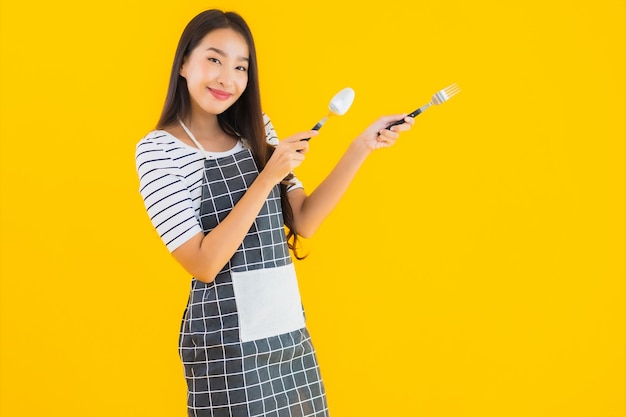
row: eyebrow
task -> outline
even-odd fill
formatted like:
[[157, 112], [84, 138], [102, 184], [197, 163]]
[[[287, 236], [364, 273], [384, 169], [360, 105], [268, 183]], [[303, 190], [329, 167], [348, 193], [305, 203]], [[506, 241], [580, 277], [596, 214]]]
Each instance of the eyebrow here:
[[[227, 58], [228, 54], [222, 50], [218, 48], [213, 47], [209, 47], [208, 49], [207, 47], [207, 51], [213, 51]], [[248, 62], [250, 61], [248, 57], [244, 57], [243, 56], [239, 57], [239, 61], [240, 60]]]

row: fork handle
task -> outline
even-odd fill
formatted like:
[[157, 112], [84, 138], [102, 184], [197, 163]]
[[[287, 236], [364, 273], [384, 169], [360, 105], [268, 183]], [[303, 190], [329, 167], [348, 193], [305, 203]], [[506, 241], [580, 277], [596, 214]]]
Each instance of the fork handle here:
[[[406, 116], [408, 117], [415, 117], [423, 112], [423, 110], [422, 108], [418, 108], [418, 109], [411, 113]], [[390, 129], [393, 126], [399, 125], [404, 123], [404, 119], [401, 119], [387, 126], [386, 129]]]

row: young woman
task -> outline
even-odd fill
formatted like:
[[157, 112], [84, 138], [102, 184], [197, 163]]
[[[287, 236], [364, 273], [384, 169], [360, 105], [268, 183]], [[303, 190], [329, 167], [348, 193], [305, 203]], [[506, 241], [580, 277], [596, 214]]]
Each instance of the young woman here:
[[403, 124], [386, 129], [389, 124], [406, 116], [401, 114], [379, 118], [355, 139], [327, 178], [309, 196], [292, 172], [305, 160], [309, 144], [305, 139], [318, 135], [318, 131], [304, 131], [279, 141], [268, 118], [261, 110], [256, 53], [251, 33], [245, 21], [236, 13], [208, 9], [191, 20], [182, 34], [175, 56], [165, 104], [158, 126], [137, 144], [136, 159], [141, 194], [151, 221], [174, 258], [192, 275], [190, 295], [182, 322], [179, 349], [188, 386], [188, 416], [328, 416], [328, 407], [315, 353], [306, 327], [290, 248], [297, 258], [297, 236], [310, 237], [336, 205], [361, 165], [373, 150], [393, 145], [401, 132], [409, 129], [415, 121], [407, 117]]

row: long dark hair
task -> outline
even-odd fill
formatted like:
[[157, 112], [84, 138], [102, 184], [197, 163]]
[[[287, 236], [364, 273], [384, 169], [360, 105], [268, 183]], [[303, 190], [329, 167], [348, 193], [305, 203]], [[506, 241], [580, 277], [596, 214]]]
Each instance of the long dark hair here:
[[[202, 12], [192, 19], [185, 28], [178, 43], [171, 72], [165, 103], [156, 129], [163, 129], [174, 125], [178, 118], [185, 119], [190, 115], [191, 105], [186, 79], [180, 75], [180, 70], [185, 60], [207, 34], [217, 29], [231, 29], [242, 35], [246, 41], [249, 51], [248, 80], [246, 89], [236, 102], [225, 111], [217, 116], [221, 129], [229, 135], [246, 138], [260, 171], [264, 168], [274, 149], [266, 140], [265, 129], [261, 104], [255, 43], [250, 29], [240, 14], [213, 9]], [[287, 197], [287, 189], [291, 175], [281, 182], [281, 200], [284, 222], [288, 229], [287, 239], [289, 247], [297, 259], [302, 259], [307, 256], [300, 256], [298, 252], [298, 235], [294, 227], [293, 211]]]

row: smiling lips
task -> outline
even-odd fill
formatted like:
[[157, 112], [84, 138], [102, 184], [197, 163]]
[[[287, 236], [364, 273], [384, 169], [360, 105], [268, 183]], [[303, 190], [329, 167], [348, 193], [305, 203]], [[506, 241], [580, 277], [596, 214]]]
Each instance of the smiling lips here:
[[210, 93], [217, 99], [222, 101], [228, 99], [233, 95], [229, 93], [221, 90], [220, 90], [209, 88]]

